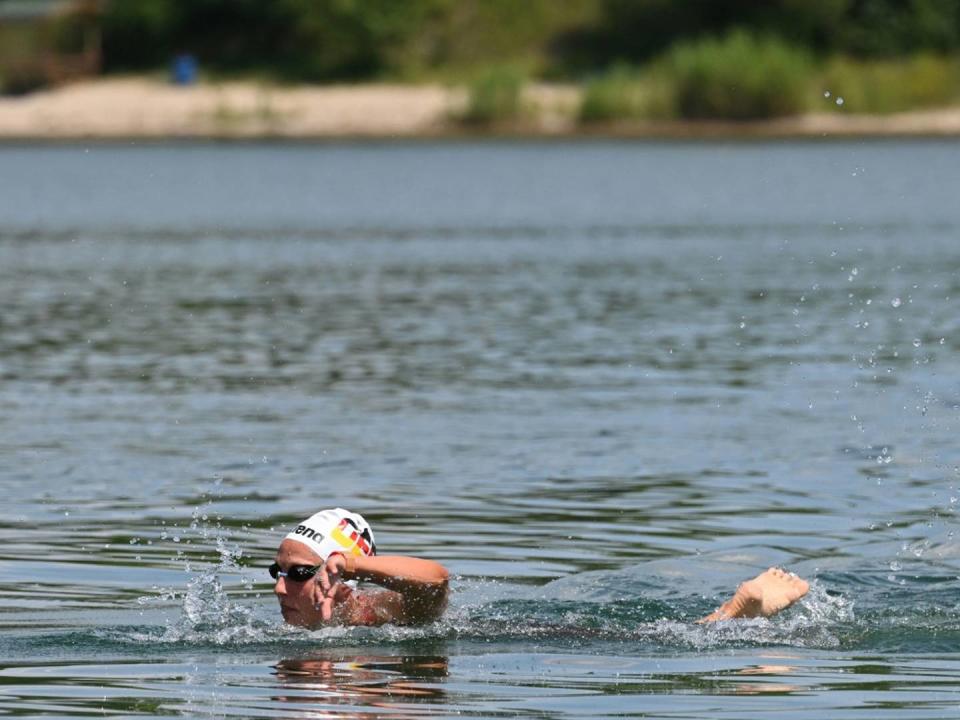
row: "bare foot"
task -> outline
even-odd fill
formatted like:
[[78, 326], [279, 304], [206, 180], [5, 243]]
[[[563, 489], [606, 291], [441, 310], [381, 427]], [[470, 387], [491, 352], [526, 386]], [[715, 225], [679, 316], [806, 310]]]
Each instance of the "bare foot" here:
[[794, 574], [778, 568], [770, 568], [753, 579], [743, 583], [738, 587], [733, 597], [708, 616], [698, 622], [703, 623], [736, 618], [768, 617], [788, 607], [805, 595], [809, 588], [809, 584]]

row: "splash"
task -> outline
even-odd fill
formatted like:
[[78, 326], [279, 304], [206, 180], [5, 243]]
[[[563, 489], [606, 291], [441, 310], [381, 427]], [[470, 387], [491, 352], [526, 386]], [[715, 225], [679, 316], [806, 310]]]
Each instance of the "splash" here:
[[[252, 590], [252, 581], [242, 576], [243, 570], [240, 563], [244, 551], [238, 544], [230, 540], [218, 517], [211, 518], [212, 498], [193, 510], [189, 527], [172, 536], [173, 541], [178, 544], [175, 560], [181, 564], [189, 578], [183, 590], [172, 588], [156, 588], [157, 595], [137, 599], [140, 605], [163, 604], [179, 601], [180, 609], [179, 617], [166, 623], [161, 635], [150, 640], [165, 642], [211, 642], [222, 644], [245, 640], [261, 641], [265, 639], [264, 633], [269, 624], [257, 619], [253, 609], [233, 600], [224, 584], [223, 576], [240, 573], [242, 583], [246, 590]], [[219, 493], [222, 479], [218, 477], [214, 483], [214, 498]], [[194, 552], [193, 558], [182, 548], [189, 544]], [[164, 529], [160, 537], [165, 540], [169, 533]]]
[[229, 642], [237, 633], [244, 634], [252, 629], [253, 615], [251, 610], [231, 600], [223, 585], [221, 574], [240, 571], [238, 561], [242, 554], [242, 549], [230, 543], [221, 535], [216, 535], [215, 546], [219, 559], [216, 564], [203, 568], [189, 580], [183, 595], [181, 616], [177, 622], [167, 628], [167, 636], [172, 635], [174, 639], [188, 638], [198, 635], [212, 635], [219, 642]]

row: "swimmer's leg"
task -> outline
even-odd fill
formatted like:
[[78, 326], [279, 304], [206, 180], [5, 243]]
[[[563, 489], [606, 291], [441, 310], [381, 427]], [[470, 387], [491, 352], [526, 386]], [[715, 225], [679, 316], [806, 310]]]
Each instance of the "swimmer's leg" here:
[[809, 588], [809, 584], [794, 574], [778, 568], [770, 568], [753, 579], [743, 583], [738, 587], [733, 597], [722, 605], [715, 611], [697, 622], [704, 623], [736, 618], [768, 617], [788, 607], [805, 595]]

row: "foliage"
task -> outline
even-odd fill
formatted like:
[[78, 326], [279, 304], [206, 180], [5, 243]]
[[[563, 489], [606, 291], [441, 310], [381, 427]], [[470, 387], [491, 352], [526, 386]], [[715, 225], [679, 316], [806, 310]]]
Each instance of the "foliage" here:
[[522, 3], [505, 0], [255, 0], [113, 0], [107, 6], [104, 21], [105, 56], [110, 69], [158, 67], [164, 65], [174, 53], [189, 52], [197, 56], [205, 67], [219, 71], [263, 70], [296, 80], [356, 79], [386, 75], [421, 75], [431, 68], [452, 66], [470, 69], [493, 62], [533, 59], [538, 66], [545, 67], [554, 36], [595, 16], [599, 0], [527, 0]]
[[108, 69], [140, 68], [159, 65], [167, 61], [171, 55], [182, 43], [176, 35], [176, 5], [170, 0], [139, 0], [133, 1], [114, 0], [107, 5], [103, 18], [103, 40], [105, 61]]
[[301, 80], [322, 80], [370, 76], [388, 67], [397, 48], [410, 39], [431, 14], [444, 8], [451, 0], [331, 0], [115, 0], [108, 5], [104, 20], [104, 52], [109, 68], [152, 67], [166, 63], [174, 53], [189, 52], [198, 57], [203, 65], [219, 71], [249, 71], [258, 69]]
[[892, 56], [927, 51], [942, 53], [960, 51], [960, 3], [953, 0], [847, 0], [849, 8], [843, 23], [835, 29], [833, 42], [829, 49], [859, 56]]
[[657, 65], [671, 87], [675, 112], [680, 117], [694, 119], [716, 118], [742, 120], [782, 116], [800, 113], [806, 109], [812, 68], [810, 60], [805, 52], [774, 38], [756, 37], [738, 29], [719, 39], [708, 39], [674, 46]]
[[448, 4], [446, 0], [332, 0], [271, 0], [282, 10], [277, 19], [287, 25], [291, 50], [284, 57], [283, 68], [288, 75], [312, 79], [348, 78], [367, 77], [383, 72], [394, 64], [394, 58], [433, 14], [442, 10]]
[[560, 39], [578, 27], [596, 22], [600, 0], [523, 0], [450, 0], [417, 30], [416, 35], [398, 56], [401, 72], [421, 76], [440, 75], [450, 79], [462, 79], [476, 73], [477, 69], [489, 65], [507, 62], [523, 66], [537, 73], [549, 75], [559, 67]]
[[525, 77], [517, 68], [509, 66], [494, 66], [481, 73], [469, 87], [467, 107], [461, 119], [469, 124], [487, 124], [509, 122], [520, 118], [522, 110], [522, 93], [525, 83]]
[[[103, 19], [104, 59], [108, 70], [149, 69], [166, 66], [176, 53], [191, 52], [208, 73], [241, 73], [300, 81], [330, 81], [378, 78], [437, 79], [460, 82], [470, 77], [468, 122], [498, 122], [521, 115], [523, 76], [585, 80], [580, 119], [588, 122], [660, 116], [747, 118], [783, 115], [802, 111], [813, 92], [806, 86], [814, 73], [814, 57], [822, 63], [823, 89], [845, 96], [847, 110], [882, 112], [955, 100], [957, 63], [943, 57], [960, 56], [960, 0], [584, 0], [268, 0], [105, 0]], [[0, 42], [0, 69], [4, 46], [13, 47], [7, 40]]]
[[729, 0], [604, 0], [602, 20], [597, 29], [610, 56], [637, 61], [646, 61], [668, 49], [672, 44], [725, 34], [738, 27], [751, 28], [755, 33], [778, 36], [790, 42], [821, 48], [828, 44], [830, 30], [843, 21], [849, 0]]
[[822, 78], [822, 87], [834, 98], [843, 98], [842, 107], [831, 102], [829, 107], [855, 113], [890, 113], [916, 108], [948, 105], [960, 96], [960, 64], [957, 60], [930, 55], [920, 55], [908, 59], [863, 61], [839, 57], [826, 65]]
[[643, 115], [644, 107], [644, 87], [639, 74], [628, 66], [623, 64], [618, 64], [607, 71], [588, 80], [584, 87], [579, 114], [580, 120], [586, 122], [602, 122], [616, 120], [637, 118]]
[[48, 18], [42, 25], [23, 22], [0, 24], [0, 95], [23, 95], [49, 86], [52, 82], [62, 78], [65, 70], [71, 69], [69, 60], [63, 63], [62, 56], [74, 59], [84, 50], [86, 25], [69, 14]]
[[754, 0], [603, 0], [602, 19], [595, 30], [600, 39], [596, 48], [606, 52], [596, 59], [602, 63], [612, 58], [647, 60], [677, 42], [724, 34], [736, 28], [750, 28], [754, 34], [777, 37], [819, 53], [847, 53], [863, 56], [880, 56], [930, 50], [944, 52], [960, 50], [960, 4], [955, 0], [765, 0], [761, 3]]
[[663, 77], [649, 72], [643, 72], [624, 64], [619, 64], [585, 82], [578, 120], [586, 123], [655, 118], [670, 114], [671, 102], [670, 88], [663, 82]]

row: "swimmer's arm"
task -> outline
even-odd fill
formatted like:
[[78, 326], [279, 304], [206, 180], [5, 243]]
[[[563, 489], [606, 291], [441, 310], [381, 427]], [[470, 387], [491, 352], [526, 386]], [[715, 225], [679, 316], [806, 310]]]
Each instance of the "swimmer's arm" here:
[[[417, 624], [431, 622], [439, 618], [446, 608], [449, 590], [449, 572], [439, 563], [429, 560], [404, 556], [392, 556], [352, 557], [348, 560], [340, 554], [329, 557], [325, 569], [329, 574], [337, 575], [344, 580], [356, 580], [374, 583], [391, 591], [364, 596], [358, 595], [359, 611], [367, 621], [356, 624], [381, 624], [389, 622], [404, 624]], [[370, 622], [370, 611], [376, 616], [377, 622]], [[364, 605], [369, 605], [368, 612], [364, 612]]]
[[700, 624], [738, 618], [769, 617], [790, 606], [804, 596], [809, 591], [809, 584], [794, 574], [774, 567], [762, 573], [755, 578], [741, 584], [731, 598], [724, 603], [715, 611], [698, 621]]

